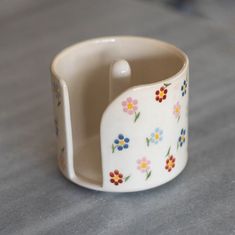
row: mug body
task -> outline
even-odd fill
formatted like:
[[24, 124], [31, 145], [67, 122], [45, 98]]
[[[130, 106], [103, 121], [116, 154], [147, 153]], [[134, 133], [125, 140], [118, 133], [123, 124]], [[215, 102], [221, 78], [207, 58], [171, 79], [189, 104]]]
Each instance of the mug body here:
[[[155, 187], [165, 183], [176, 177], [185, 168], [188, 157], [188, 123], [189, 65], [187, 56], [179, 49], [167, 43], [152, 39], [136, 37], [109, 37], [92, 40], [77, 44], [65, 50], [56, 57], [52, 64], [52, 77], [56, 130], [58, 141], [58, 161], [61, 170], [66, 177], [75, 183], [88, 188], [104, 191], [119, 192], [127, 192], [143, 190]], [[110, 89], [110, 67], [113, 62], [124, 59], [130, 64], [131, 76], [129, 86], [125, 89], [111, 101], [109, 97]]]

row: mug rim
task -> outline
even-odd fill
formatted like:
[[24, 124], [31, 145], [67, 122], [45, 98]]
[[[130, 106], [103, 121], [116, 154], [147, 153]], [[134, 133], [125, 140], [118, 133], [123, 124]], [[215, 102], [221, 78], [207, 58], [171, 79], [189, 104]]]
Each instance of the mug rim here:
[[152, 82], [151, 83], [139, 84], [130, 87], [126, 90], [140, 88], [160, 84], [163, 82], [172, 82], [184, 73], [185, 73], [189, 65], [189, 61], [188, 57], [184, 51], [172, 44], [164, 41], [149, 37], [133, 36], [126, 35], [122, 35], [120, 36], [109, 36], [99, 37], [81, 41], [81, 42], [76, 43], [66, 47], [56, 54], [52, 60], [50, 67], [50, 70], [52, 74], [60, 80], [64, 80], [57, 72], [55, 67], [58, 60], [62, 59], [66, 54], [69, 51], [82, 46], [87, 45], [91, 43], [97, 43], [114, 42], [119, 39], [126, 40], [136, 40], [136, 39], [144, 41], [151, 41], [167, 48], [175, 52], [182, 58], [183, 58], [183, 64], [181, 68], [174, 74], [169, 77], [167, 77], [158, 81]]

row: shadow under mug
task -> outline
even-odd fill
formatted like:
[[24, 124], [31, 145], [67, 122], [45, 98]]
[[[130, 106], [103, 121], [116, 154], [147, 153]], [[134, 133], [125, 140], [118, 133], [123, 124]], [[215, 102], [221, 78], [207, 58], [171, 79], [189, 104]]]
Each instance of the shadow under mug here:
[[127, 192], [143, 190], [155, 187], [165, 183], [176, 177], [184, 168], [187, 162], [188, 155], [187, 151], [188, 145], [188, 87], [189, 83], [188, 70], [189, 64], [187, 56], [179, 49], [174, 46], [164, 42], [148, 38], [125, 36], [117, 36], [89, 40], [76, 44], [64, 50], [56, 56], [51, 65], [51, 75], [54, 105], [55, 121], [58, 150], [57, 156], [60, 169], [66, 178], [77, 184], [95, 190], [117, 192]]

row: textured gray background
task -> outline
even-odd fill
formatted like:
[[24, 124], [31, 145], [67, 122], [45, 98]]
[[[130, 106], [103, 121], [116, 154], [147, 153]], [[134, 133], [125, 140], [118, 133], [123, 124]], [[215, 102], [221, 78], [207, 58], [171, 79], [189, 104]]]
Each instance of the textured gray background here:
[[[156, 1], [126, 0], [97, 0], [89, 1], [43, 0], [39, 1], [25, 0], [1, 0], [0, 5], [0, 135], [0, 234], [57, 234], [105, 235], [116, 234], [170, 234], [183, 235], [213, 234], [230, 235], [235, 234], [235, 35], [234, 23], [227, 24], [225, 19], [221, 24], [211, 18], [207, 18], [199, 14], [194, 16], [180, 14]], [[143, 192], [128, 194], [116, 194], [95, 192], [81, 188], [64, 179], [58, 170], [56, 163], [56, 152], [49, 78], [49, 64], [54, 55], [65, 46], [87, 38], [117, 34], [127, 34], [148, 36], [168, 41], [182, 48], [189, 55], [191, 66], [189, 162], [184, 172], [172, 182], [158, 188]]]

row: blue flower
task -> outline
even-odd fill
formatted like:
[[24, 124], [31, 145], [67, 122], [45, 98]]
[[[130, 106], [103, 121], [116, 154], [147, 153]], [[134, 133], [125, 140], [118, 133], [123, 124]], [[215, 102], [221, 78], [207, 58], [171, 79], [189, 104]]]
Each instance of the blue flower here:
[[112, 144], [112, 152], [114, 152], [116, 148], [118, 151], [122, 151], [123, 149], [127, 149], [129, 146], [129, 142], [130, 142], [129, 138], [125, 137], [124, 136], [123, 134], [119, 134], [117, 138], [114, 140], [114, 144]]
[[183, 85], [181, 87], [182, 96], [185, 96], [187, 92], [187, 82], [188, 81], [184, 80]]
[[154, 132], [151, 133], [151, 137], [150, 138], [146, 138], [147, 144], [149, 147], [150, 142], [156, 144], [157, 144], [161, 141], [163, 140], [163, 132], [160, 128], [156, 128]]
[[182, 127], [180, 134], [180, 135], [178, 139], [177, 148], [180, 146], [181, 147], [182, 147], [186, 140], [186, 129], [183, 129]]

